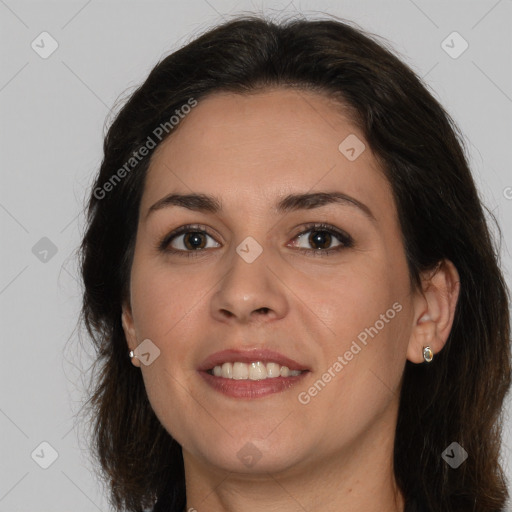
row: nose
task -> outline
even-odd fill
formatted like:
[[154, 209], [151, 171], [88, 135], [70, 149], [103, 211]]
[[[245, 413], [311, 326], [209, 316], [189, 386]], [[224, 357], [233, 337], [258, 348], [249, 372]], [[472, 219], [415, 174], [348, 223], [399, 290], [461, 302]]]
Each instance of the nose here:
[[279, 270], [275, 264], [273, 268], [268, 264], [265, 251], [254, 261], [249, 264], [236, 253], [234, 253], [229, 269], [218, 284], [218, 289], [211, 297], [211, 314], [216, 320], [243, 323], [249, 323], [255, 321], [272, 321], [282, 318], [287, 314], [289, 305], [285, 294], [286, 288], [284, 281], [279, 275]]

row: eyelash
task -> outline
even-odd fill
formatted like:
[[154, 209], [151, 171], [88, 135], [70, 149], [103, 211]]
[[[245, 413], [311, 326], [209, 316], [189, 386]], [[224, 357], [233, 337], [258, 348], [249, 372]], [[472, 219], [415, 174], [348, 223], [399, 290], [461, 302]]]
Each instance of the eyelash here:
[[[304, 249], [298, 248], [297, 250], [302, 254], [317, 256], [327, 256], [333, 253], [340, 252], [341, 250], [353, 247], [354, 243], [353, 239], [347, 234], [331, 225], [320, 223], [311, 223], [304, 226], [304, 230], [297, 234], [293, 240], [311, 231], [327, 232], [336, 237], [342, 244], [330, 249]], [[157, 244], [157, 250], [161, 252], [174, 254], [186, 257], [197, 257], [201, 256], [205, 249], [189, 250], [169, 249], [169, 245], [173, 240], [181, 235], [193, 232], [205, 234], [213, 238], [204, 228], [206, 226], [198, 225], [189, 225], [182, 226], [167, 235]]]

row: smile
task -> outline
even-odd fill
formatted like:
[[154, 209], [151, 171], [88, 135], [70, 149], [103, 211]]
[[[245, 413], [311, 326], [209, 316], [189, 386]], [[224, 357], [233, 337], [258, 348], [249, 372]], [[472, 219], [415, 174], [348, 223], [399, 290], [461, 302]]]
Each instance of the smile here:
[[239, 362], [226, 362], [221, 365], [217, 365], [212, 369], [207, 372], [216, 377], [220, 377], [228, 379], [243, 380], [260, 380], [271, 379], [281, 377], [295, 377], [303, 373], [301, 370], [290, 370], [287, 366], [272, 362], [265, 363], [260, 361], [248, 363]]

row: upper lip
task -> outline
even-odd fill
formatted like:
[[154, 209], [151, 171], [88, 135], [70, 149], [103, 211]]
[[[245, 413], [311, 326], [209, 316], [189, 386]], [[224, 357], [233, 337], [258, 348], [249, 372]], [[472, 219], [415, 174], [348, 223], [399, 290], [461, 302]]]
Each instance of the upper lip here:
[[234, 349], [228, 349], [217, 352], [207, 357], [199, 366], [197, 370], [204, 371], [210, 370], [216, 366], [221, 365], [226, 362], [238, 362], [249, 363], [258, 361], [265, 362], [274, 362], [287, 367], [291, 370], [310, 370], [307, 366], [298, 362], [275, 351], [267, 349], [256, 348], [248, 350]]

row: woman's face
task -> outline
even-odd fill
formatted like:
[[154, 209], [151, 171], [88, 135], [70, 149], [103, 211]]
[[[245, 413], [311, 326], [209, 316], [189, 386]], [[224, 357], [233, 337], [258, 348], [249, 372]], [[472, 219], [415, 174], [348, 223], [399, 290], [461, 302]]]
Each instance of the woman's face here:
[[[143, 194], [131, 278], [131, 304], [124, 309], [123, 320], [128, 342], [132, 349], [145, 340], [143, 362], [132, 359], [140, 368], [151, 404], [161, 423], [183, 448], [185, 459], [235, 472], [261, 472], [300, 469], [322, 464], [330, 456], [370, 455], [376, 444], [393, 440], [400, 382], [408, 351], [415, 311], [399, 224], [391, 190], [361, 132], [327, 97], [311, 92], [276, 89], [249, 95], [217, 93], [199, 102], [153, 155]], [[264, 363], [267, 379], [229, 379], [229, 365], [224, 366], [224, 376], [208, 375], [202, 369], [251, 361]], [[264, 377], [261, 365], [234, 364], [235, 376]], [[281, 356], [292, 359], [303, 374], [287, 378]], [[188, 199], [160, 201], [170, 195], [206, 195], [210, 202]], [[189, 230], [170, 239], [166, 235], [190, 223]], [[213, 354], [230, 349], [235, 352], [207, 361]], [[281, 355], [253, 352], [257, 350], [274, 351]]]

